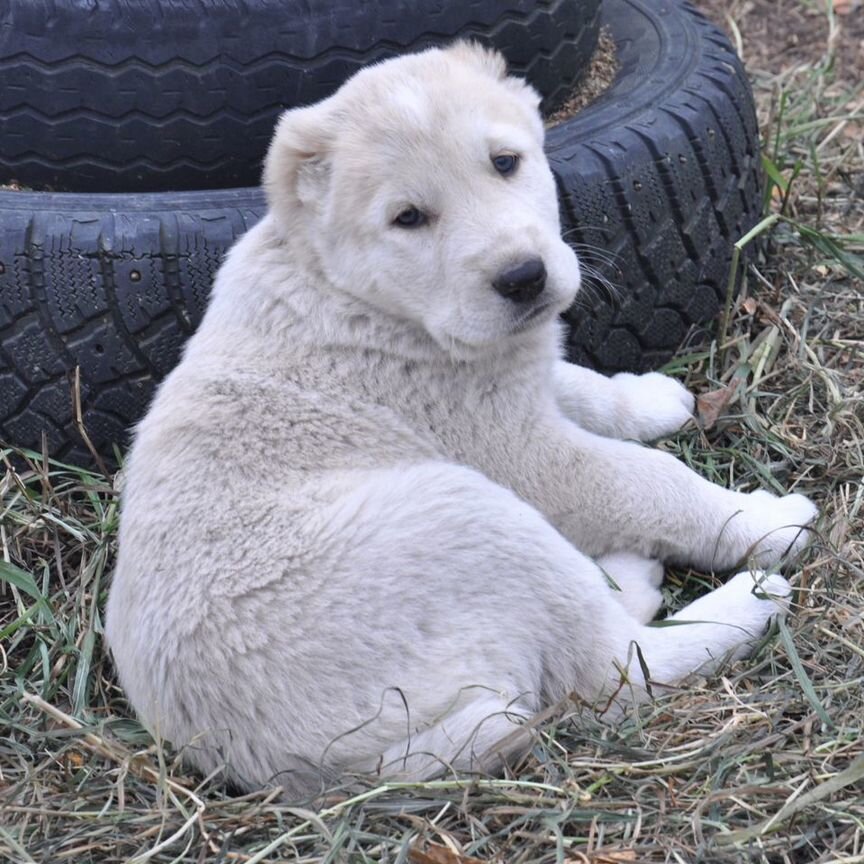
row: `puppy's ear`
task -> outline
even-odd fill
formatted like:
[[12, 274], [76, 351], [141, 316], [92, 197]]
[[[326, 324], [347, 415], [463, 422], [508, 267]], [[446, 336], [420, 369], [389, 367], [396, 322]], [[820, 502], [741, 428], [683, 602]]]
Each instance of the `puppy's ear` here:
[[503, 80], [507, 75], [507, 66], [503, 55], [495, 49], [486, 48], [478, 42], [463, 39], [455, 42], [445, 49], [448, 55], [461, 62], [471, 66], [499, 80]]
[[314, 206], [325, 196], [330, 176], [330, 162], [333, 127], [329, 99], [315, 105], [286, 111], [278, 121], [264, 164], [263, 183], [271, 209], [284, 212], [296, 206]]
[[541, 98], [535, 89], [523, 79], [508, 75], [506, 60], [500, 52], [494, 49], [484, 47], [480, 43], [466, 40], [460, 40], [455, 42], [445, 50], [454, 59], [488, 75], [502, 83], [517, 96], [527, 103], [532, 110], [538, 110]]

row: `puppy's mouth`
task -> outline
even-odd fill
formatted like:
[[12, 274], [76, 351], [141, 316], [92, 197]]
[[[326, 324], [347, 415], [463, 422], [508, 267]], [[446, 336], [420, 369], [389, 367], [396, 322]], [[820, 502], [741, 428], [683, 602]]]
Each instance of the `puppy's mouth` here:
[[555, 305], [552, 300], [539, 303], [520, 315], [516, 318], [512, 327], [513, 332], [521, 332], [539, 324], [546, 320], [549, 316], [547, 313], [551, 311]]

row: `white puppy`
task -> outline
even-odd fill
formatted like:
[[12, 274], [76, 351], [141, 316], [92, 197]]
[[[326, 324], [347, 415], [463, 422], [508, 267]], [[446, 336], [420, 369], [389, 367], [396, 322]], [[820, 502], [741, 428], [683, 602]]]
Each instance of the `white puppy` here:
[[555, 185], [545, 157], [537, 94], [521, 81], [507, 77], [499, 56], [463, 43], [380, 64], [359, 73], [330, 99], [283, 115], [264, 169], [271, 212], [235, 246], [220, 271], [205, 319], [139, 427], [128, 462], [118, 563], [107, 612], [107, 633], [122, 683], [143, 721], [207, 773], [222, 765], [241, 786], [281, 783], [292, 796], [315, 793], [324, 779], [355, 771], [421, 779], [446, 770], [492, 770], [527, 737], [513, 732], [522, 720], [574, 690], [587, 700], [637, 699], [644, 693], [643, 658], [654, 682], [675, 682], [725, 654], [743, 655], [784, 603], [786, 580], [743, 573], [674, 616], [689, 626], [647, 627], [660, 602], [661, 560], [726, 569], [748, 559], [766, 565], [801, 547], [815, 507], [800, 495], [742, 494], [711, 485], [665, 453], [617, 437], [648, 439], [678, 428], [690, 415], [693, 400], [680, 385], [657, 374], [608, 378], [560, 362], [558, 313], [571, 303], [579, 285], [578, 260], [560, 237]]

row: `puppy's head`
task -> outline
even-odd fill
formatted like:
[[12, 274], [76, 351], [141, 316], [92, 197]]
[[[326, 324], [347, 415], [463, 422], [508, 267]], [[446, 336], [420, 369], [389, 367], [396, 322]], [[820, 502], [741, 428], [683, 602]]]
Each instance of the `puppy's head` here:
[[519, 79], [508, 77], [501, 56], [466, 42], [396, 59], [360, 71], [331, 98], [310, 107], [288, 111], [280, 120], [266, 161], [264, 179], [272, 212], [284, 232], [301, 231], [333, 285], [391, 314], [418, 323], [446, 350], [469, 355], [549, 320], [571, 303], [579, 285], [579, 268], [573, 251], [561, 240], [556, 189], [543, 149], [543, 129], [535, 91]]

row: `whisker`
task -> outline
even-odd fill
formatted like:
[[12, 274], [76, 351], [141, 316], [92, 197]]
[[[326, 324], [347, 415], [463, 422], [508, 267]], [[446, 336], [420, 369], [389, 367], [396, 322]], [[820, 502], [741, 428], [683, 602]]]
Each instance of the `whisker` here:
[[608, 249], [594, 245], [585, 243], [571, 243], [567, 244], [579, 255], [581, 260], [583, 257], [589, 261], [596, 260], [617, 268], [617, 262], [622, 256]]
[[589, 264], [582, 264], [582, 270], [583, 278], [582, 289], [575, 300], [585, 306], [591, 299], [598, 299], [618, 306], [623, 293], [621, 287], [612, 282], [606, 275], [596, 268]]

